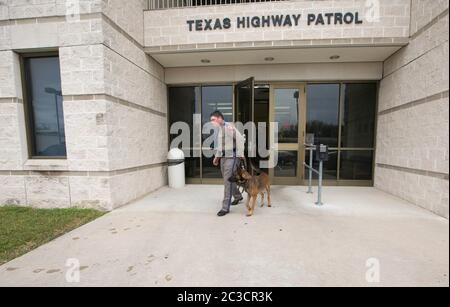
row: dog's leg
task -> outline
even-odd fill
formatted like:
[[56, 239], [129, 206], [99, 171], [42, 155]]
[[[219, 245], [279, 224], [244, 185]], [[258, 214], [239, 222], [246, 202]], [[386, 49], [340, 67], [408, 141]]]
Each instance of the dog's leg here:
[[248, 210], [247, 215], [248, 217], [252, 216], [253, 212], [252, 211], [251, 204], [253, 200], [253, 197], [250, 195], [248, 195], [248, 199], [247, 208]]
[[268, 194], [268, 207], [272, 207], [271, 200], [271, 189], [270, 185], [267, 185], [266, 189]]
[[266, 193], [262, 192], [261, 195], [261, 208], [264, 207], [264, 199], [265, 195], [264, 194]]
[[251, 196], [251, 201], [250, 208], [247, 215], [248, 217], [252, 216], [255, 208], [256, 201], [257, 195], [255, 196]]
[[251, 198], [250, 194], [247, 194], [247, 202], [245, 203], [245, 207], [247, 207], [247, 217], [250, 213], [250, 208], [251, 210], [250, 206], [250, 202], [252, 197]]
[[251, 197], [248, 193], [247, 198], [246, 206], [248, 211], [250, 212], [251, 209], [250, 204]]
[[252, 211], [252, 215], [253, 215], [255, 208], [257, 200], [258, 194], [256, 194], [253, 198], [252, 206], [251, 213]]

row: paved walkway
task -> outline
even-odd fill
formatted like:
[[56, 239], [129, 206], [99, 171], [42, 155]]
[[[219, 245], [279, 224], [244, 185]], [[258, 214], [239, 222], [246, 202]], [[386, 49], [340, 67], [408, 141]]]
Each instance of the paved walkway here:
[[[176, 191], [164, 188], [132, 204], [115, 211], [19, 258], [0, 267], [0, 286], [336, 286], [449, 286], [449, 225], [447, 220], [372, 188], [326, 187], [324, 194], [325, 206], [318, 208], [313, 205], [313, 196], [306, 194], [304, 187], [273, 187], [273, 208], [258, 208], [253, 218], [245, 218], [245, 207], [241, 205], [231, 214], [223, 218], [214, 216], [220, 207], [221, 186], [191, 186]], [[78, 259], [80, 266], [80, 283], [68, 283], [65, 277], [76, 277], [66, 265], [68, 259]], [[378, 265], [380, 283], [367, 283], [366, 275], [376, 281]]]

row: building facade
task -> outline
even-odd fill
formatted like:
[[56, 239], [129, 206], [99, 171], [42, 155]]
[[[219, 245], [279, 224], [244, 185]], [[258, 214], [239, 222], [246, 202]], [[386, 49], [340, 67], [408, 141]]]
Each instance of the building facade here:
[[[448, 218], [449, 121], [448, 98], [448, 0], [207, 1], [81, 0], [0, 0], [0, 204], [13, 204], [40, 207], [86, 207], [112, 210], [166, 185], [167, 177], [166, 153], [175, 135], [170, 133], [171, 123], [183, 121], [193, 128], [193, 115], [198, 114], [204, 123], [212, 110], [221, 109], [229, 121], [277, 122], [279, 143], [278, 167], [268, 170], [275, 184], [302, 184], [307, 176], [302, 166], [309, 158], [304, 146], [308, 136], [331, 147], [330, 159], [325, 166], [326, 184], [374, 186]], [[199, 184], [216, 182], [219, 175], [207, 157], [190, 157], [185, 161], [188, 181]], [[210, 149], [191, 146], [185, 154], [196, 150], [206, 154]]]

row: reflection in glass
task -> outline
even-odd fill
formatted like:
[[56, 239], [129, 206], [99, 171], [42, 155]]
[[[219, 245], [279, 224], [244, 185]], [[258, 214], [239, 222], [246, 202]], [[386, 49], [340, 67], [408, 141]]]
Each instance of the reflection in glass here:
[[279, 151], [278, 154], [278, 163], [274, 170], [274, 173], [276, 177], [296, 177], [297, 173], [298, 155], [296, 151]]
[[298, 107], [299, 93], [298, 89], [275, 89], [275, 110], [274, 115], [275, 120], [279, 125], [279, 138], [278, 143], [298, 143]]
[[39, 58], [29, 58], [25, 59], [25, 70], [28, 96], [30, 107], [30, 118], [33, 135], [33, 155], [37, 156], [60, 157], [66, 157], [66, 151], [64, 117], [61, 88], [59, 57], [41, 57]]
[[374, 84], [348, 84], [344, 85], [345, 99], [341, 135], [341, 146], [348, 148], [373, 148], [374, 144], [375, 117], [377, 93], [377, 85], [373, 83]]
[[217, 110], [222, 112], [227, 122], [233, 122], [233, 90], [232, 86], [202, 86], [202, 124], [209, 122], [211, 113]]
[[307, 87], [307, 133], [314, 134], [314, 138], [315, 144], [324, 144], [330, 147], [337, 147], [339, 130], [338, 124], [339, 120], [340, 84], [309, 84]]
[[[337, 180], [337, 174], [338, 154], [338, 150], [329, 149], [329, 160], [323, 163], [323, 180]], [[315, 152], [313, 152], [313, 168], [319, 171], [319, 162], [316, 158]], [[310, 161], [310, 151], [305, 151], [305, 161], [308, 165]], [[304, 175], [307, 180], [309, 175], [309, 170], [305, 167]], [[318, 175], [313, 172], [313, 179], [318, 179]]]
[[341, 151], [340, 174], [340, 179], [345, 180], [372, 180], [373, 166], [373, 151]]

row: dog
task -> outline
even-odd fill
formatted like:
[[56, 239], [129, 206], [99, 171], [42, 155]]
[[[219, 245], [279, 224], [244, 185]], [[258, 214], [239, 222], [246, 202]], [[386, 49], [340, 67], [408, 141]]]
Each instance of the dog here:
[[249, 173], [244, 165], [238, 168], [233, 181], [240, 187], [244, 189], [244, 190], [248, 195], [246, 206], [248, 211], [246, 216], [250, 217], [253, 215], [255, 208], [258, 195], [261, 195], [261, 207], [264, 207], [264, 203], [265, 193], [267, 193], [268, 207], [272, 207], [271, 200], [271, 188], [270, 179], [268, 175], [255, 167], [253, 165], [250, 160], [251, 167], [254, 171], [260, 174], [253, 176]]

